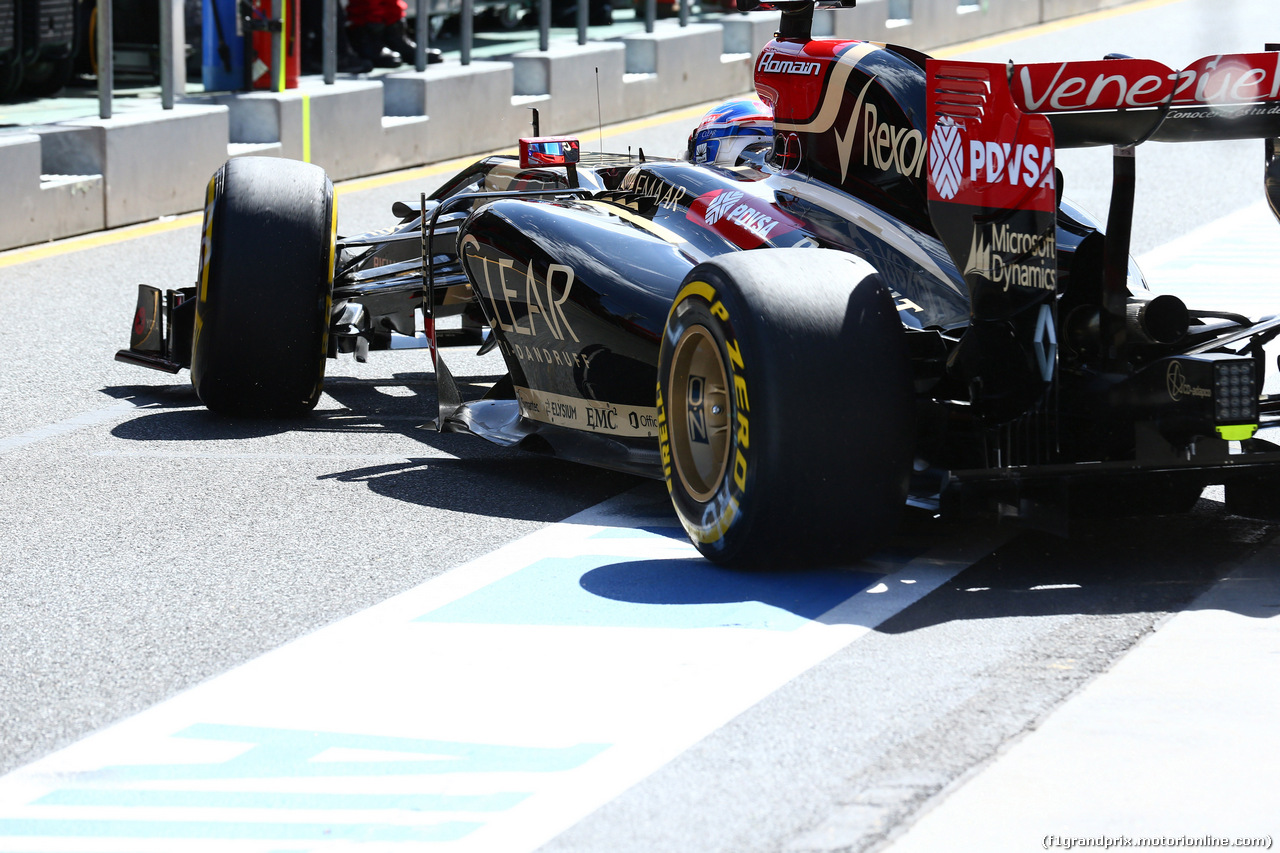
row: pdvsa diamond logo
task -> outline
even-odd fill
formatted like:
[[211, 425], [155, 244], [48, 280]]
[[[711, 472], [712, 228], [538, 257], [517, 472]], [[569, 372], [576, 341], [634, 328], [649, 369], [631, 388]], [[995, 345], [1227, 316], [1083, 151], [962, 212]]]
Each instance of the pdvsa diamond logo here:
[[942, 199], [949, 200], [955, 196], [959, 188], [963, 172], [963, 146], [959, 128], [951, 119], [943, 117], [934, 125], [930, 141], [930, 168], [933, 185]]
[[733, 210], [735, 205], [742, 199], [743, 193], [739, 191], [727, 191], [720, 194], [708, 203], [704, 218], [707, 224], [712, 224]]

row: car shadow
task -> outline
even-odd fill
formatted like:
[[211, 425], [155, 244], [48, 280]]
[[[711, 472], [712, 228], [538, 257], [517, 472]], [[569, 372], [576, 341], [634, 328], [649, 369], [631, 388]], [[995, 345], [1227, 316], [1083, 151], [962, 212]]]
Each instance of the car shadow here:
[[[608, 600], [651, 606], [759, 605], [784, 611], [805, 620], [816, 620], [851, 597], [869, 588], [879, 580], [880, 574], [856, 569], [813, 569], [800, 571], [746, 572], [720, 567], [708, 561], [691, 556], [683, 559], [653, 559], [611, 563], [588, 571], [581, 576], [579, 583], [582, 590]], [[677, 533], [683, 538], [683, 530], [673, 529]]]
[[[433, 431], [421, 428], [433, 416], [435, 398], [434, 383], [429, 374], [412, 373], [377, 379], [327, 378], [324, 392], [340, 406], [320, 408], [302, 416], [286, 418], [229, 416], [207, 411], [190, 385], [154, 386], [112, 386], [101, 390], [115, 399], [132, 400], [139, 406], [139, 416], [122, 423], [111, 432], [115, 438], [143, 441], [199, 441], [249, 439], [292, 432], [314, 432], [355, 433], [384, 432], [424, 438]], [[480, 376], [457, 380], [464, 399], [479, 399], [500, 376]]]
[[[580, 509], [605, 500], [644, 482], [642, 478], [490, 445], [471, 436], [445, 435], [427, 442], [455, 454], [460, 458], [422, 458], [375, 465], [323, 475], [319, 479], [364, 484], [377, 495], [421, 506], [483, 516], [548, 522], [560, 520]], [[536, 499], [531, 499], [530, 488], [536, 488]]]
[[109, 386], [100, 389], [101, 393], [118, 400], [134, 402], [139, 408], [158, 409], [170, 409], [194, 407], [202, 405], [190, 384], [157, 385], [137, 385]]
[[[1280, 535], [1279, 524], [1231, 515], [1220, 502], [1202, 499], [1193, 512], [1179, 515], [1091, 520], [1074, 523], [1069, 538], [1036, 531], [1019, 531], [1010, 540], [970, 566], [930, 596], [883, 622], [877, 630], [892, 634], [915, 631], [958, 619], [972, 620], [1079, 615], [1103, 616], [1136, 613], [1173, 613], [1190, 607], [1197, 597]], [[1232, 605], [1233, 611], [1252, 618], [1268, 618], [1280, 613], [1275, 602], [1245, 602]], [[1268, 566], [1257, 570], [1273, 579], [1280, 576], [1280, 566]]]
[[[977, 535], [1007, 540], [931, 593], [885, 620], [872, 619], [881, 633], [905, 633], [956, 620], [1175, 612], [1190, 606], [1201, 593], [1280, 534], [1280, 524], [1231, 516], [1220, 503], [1202, 499], [1192, 514], [1074, 522], [1069, 538], [974, 520], [950, 521], [911, 511], [889, 546], [868, 560], [844, 566], [750, 573], [719, 568], [692, 553], [661, 559], [607, 559], [584, 567], [574, 585], [603, 600], [658, 606], [711, 605], [757, 602], [822, 622], [863, 621], [872, 618], [839, 605], [868, 590], [898, 567], [931, 566], [931, 560]], [[126, 440], [158, 442], [249, 440], [291, 431], [400, 434], [440, 454], [389, 454], [392, 460], [320, 475], [320, 479], [364, 484], [380, 496], [433, 508], [497, 518], [552, 521], [637, 487], [663, 513], [671, 513], [662, 485], [635, 477], [493, 445], [471, 436], [437, 433], [424, 427], [433, 402], [434, 385], [429, 374], [412, 373], [376, 380], [337, 378], [326, 383], [326, 393], [340, 405], [304, 417], [280, 420], [227, 418], [203, 410], [189, 386], [104, 388], [109, 396], [137, 401], [140, 414], [114, 427], [112, 435]], [[1231, 606], [1246, 616], [1265, 618], [1277, 615], [1275, 603], [1236, 598]], [[472, 377], [462, 382], [464, 399], [477, 399], [497, 377]], [[669, 527], [642, 532], [688, 545], [672, 513]]]
[[[745, 570], [721, 567], [699, 556], [673, 513], [660, 482], [634, 490], [662, 503], [671, 520], [667, 525], [618, 531], [613, 538], [635, 537], [639, 554], [646, 555], [635, 559], [585, 559], [577, 584], [581, 590], [609, 601], [658, 607], [715, 610], [709, 618], [724, 618], [739, 626], [758, 627], [779, 622], [777, 615], [767, 616], [760, 608], [777, 610], [803, 621], [814, 620], [832, 624], [875, 625], [875, 607], [865, 609], [841, 607], [858, 595], [877, 589], [885, 577], [920, 560], [930, 548], [944, 548], [954, 532], [947, 525], [925, 515], [910, 514], [890, 543], [865, 560], [830, 566], [788, 566], [784, 557], [771, 569]], [[784, 620], [782, 624], [795, 628], [801, 622]]]
[[[612, 560], [582, 573], [581, 589], [606, 599], [646, 605], [711, 605], [760, 603], [827, 624], [859, 624], [890, 634], [913, 632], [955, 620], [1174, 612], [1187, 608], [1205, 590], [1280, 534], [1280, 525], [1232, 516], [1219, 503], [1203, 500], [1191, 515], [1080, 522], [1069, 538], [982, 521], [946, 521], [910, 512], [890, 545], [866, 560], [845, 566], [749, 572], [720, 568], [691, 554], [688, 558]], [[893, 592], [881, 582], [891, 574], [907, 585], [925, 577], [949, 551], [976, 537], [1006, 541], [921, 599], [883, 620], [870, 600], [878, 593]], [[1230, 607], [1243, 615], [1264, 619], [1280, 614], [1280, 602], [1236, 597]], [[674, 526], [650, 532], [683, 542], [684, 530]], [[1266, 566], [1250, 573], [1276, 579], [1280, 566]]]
[[[130, 441], [184, 443], [251, 440], [289, 433], [405, 436], [423, 448], [420, 456], [398, 442], [386, 461], [319, 475], [318, 479], [365, 484], [375, 494], [426, 507], [489, 517], [551, 522], [638, 485], [642, 478], [564, 461], [490, 443], [472, 436], [437, 432], [427, 426], [433, 411], [435, 388], [431, 374], [411, 373], [376, 379], [332, 378], [326, 381], [325, 392], [339, 407], [328, 406], [296, 418], [256, 418], [223, 416], [205, 409], [190, 386], [122, 386], [103, 389], [111, 397], [133, 400], [139, 407], [138, 414], [111, 429], [113, 437]], [[457, 379], [463, 399], [479, 399], [500, 376], [475, 376]], [[537, 488], [538, 498], [530, 500], [529, 488]]]

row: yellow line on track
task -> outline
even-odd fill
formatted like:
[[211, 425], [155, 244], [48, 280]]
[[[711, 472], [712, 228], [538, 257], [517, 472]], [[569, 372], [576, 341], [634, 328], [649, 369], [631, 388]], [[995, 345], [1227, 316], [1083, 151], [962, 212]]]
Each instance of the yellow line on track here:
[[61, 239], [57, 241], [6, 251], [0, 253], [0, 268], [88, 249], [102, 247], [156, 234], [164, 233], [200, 223], [203, 212], [196, 212], [169, 217], [148, 222], [80, 236]]
[[[0, 269], [20, 264], [164, 233], [199, 224], [203, 213], [198, 211], [141, 224], [0, 252]], [[1045, 23], [935, 50], [929, 55], [942, 58], [996, 46], [1022, 39], [1177, 3], [1185, 0], [1138, 0], [1126, 5]], [[398, 183], [428, 178], [455, 171], [485, 155], [480, 154], [388, 173], [345, 181], [334, 186], [338, 195], [383, 187]], [[705, 104], [683, 108], [604, 127], [603, 136], [610, 137], [625, 135], [668, 123], [701, 118], [709, 105], [721, 102], [717, 100]]]

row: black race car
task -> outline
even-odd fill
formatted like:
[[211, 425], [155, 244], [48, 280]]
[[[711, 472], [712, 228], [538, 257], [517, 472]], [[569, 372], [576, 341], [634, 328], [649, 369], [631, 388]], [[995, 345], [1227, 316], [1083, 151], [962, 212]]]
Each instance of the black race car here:
[[[209, 184], [198, 283], [175, 291], [142, 287], [127, 361], [173, 371], [188, 366], [200, 399], [212, 410], [254, 416], [303, 414], [318, 401], [328, 357], [386, 349], [413, 335], [430, 344], [438, 388], [437, 429], [665, 480], [680, 520], [705, 557], [733, 565], [806, 564], [867, 554], [886, 539], [905, 504], [949, 512], [981, 508], [1052, 524], [1083, 509], [1187, 511], [1207, 484], [1224, 484], [1229, 507], [1244, 514], [1272, 514], [1280, 448], [1263, 437], [1276, 422], [1277, 402], [1262, 397], [1265, 344], [1280, 333], [1280, 320], [1189, 308], [1176, 297], [1150, 293], [1129, 258], [1135, 147], [1145, 141], [1266, 138], [1266, 187], [1273, 209], [1279, 207], [1280, 52], [1208, 57], [1179, 72], [1140, 58], [1020, 66], [931, 59], [908, 48], [810, 37], [813, 0], [776, 0], [782, 27], [756, 63], [756, 91], [775, 113], [772, 147], [764, 157], [729, 166], [580, 153], [575, 140], [532, 136], [516, 155], [483, 158], [428, 197], [393, 207], [398, 224], [378, 232], [338, 238], [332, 185], [319, 167], [271, 159], [234, 159]], [[1114, 145], [1115, 178], [1107, 231], [1060, 197], [1056, 147]], [[508, 372], [482, 399], [462, 400], [439, 350], [455, 342], [500, 350]], [[461, 328], [436, 329], [439, 318], [459, 315]]]

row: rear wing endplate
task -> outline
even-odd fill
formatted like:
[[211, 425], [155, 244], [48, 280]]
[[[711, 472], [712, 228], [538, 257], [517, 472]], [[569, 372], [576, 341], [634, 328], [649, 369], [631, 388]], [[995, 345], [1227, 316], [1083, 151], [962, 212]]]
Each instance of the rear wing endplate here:
[[970, 296], [971, 321], [951, 361], [969, 384], [971, 402], [982, 416], [1001, 423], [1031, 408], [1052, 383], [1055, 377], [1057, 265], [1056, 230], [1057, 189], [1053, 130], [1046, 116], [1023, 113], [1013, 101], [1003, 64], [927, 59], [928, 211], [934, 228], [963, 277]]

